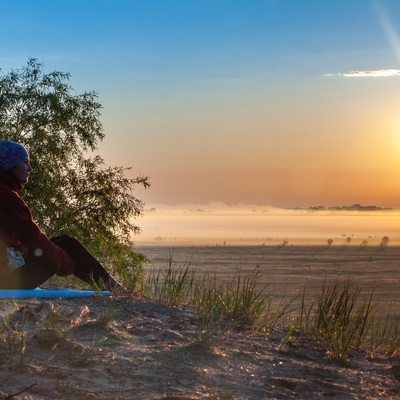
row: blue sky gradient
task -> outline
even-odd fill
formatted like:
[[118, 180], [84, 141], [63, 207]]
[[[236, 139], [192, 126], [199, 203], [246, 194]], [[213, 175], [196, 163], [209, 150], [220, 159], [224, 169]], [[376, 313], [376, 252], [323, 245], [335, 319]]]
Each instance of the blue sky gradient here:
[[[29, 57], [35, 57], [45, 64], [46, 71], [58, 70], [71, 73], [71, 84], [77, 92], [93, 90], [99, 94], [99, 102], [104, 106], [102, 119], [107, 137], [98, 150], [110, 165], [133, 166], [133, 174], [148, 174], [153, 182], [150, 191], [138, 193], [149, 204], [206, 203], [210, 202], [268, 204], [278, 207], [367, 203], [389, 206], [399, 205], [400, 185], [395, 185], [400, 169], [400, 119], [399, 115], [400, 49], [397, 33], [400, 29], [400, 2], [396, 0], [298, 0], [201, 0], [62, 1], [56, 0], [3, 0], [0, 32], [2, 39], [0, 66], [3, 72], [22, 67]], [[390, 69], [390, 76], [381, 76]]]

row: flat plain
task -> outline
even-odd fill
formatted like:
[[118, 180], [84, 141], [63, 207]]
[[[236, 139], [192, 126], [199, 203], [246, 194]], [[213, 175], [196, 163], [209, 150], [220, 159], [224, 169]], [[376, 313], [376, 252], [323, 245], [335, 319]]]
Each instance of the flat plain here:
[[240, 274], [244, 275], [259, 272], [260, 276], [258, 283], [260, 289], [268, 285], [265, 291], [272, 294], [277, 301], [294, 299], [302, 296], [305, 288], [306, 300], [310, 302], [319, 294], [325, 281], [330, 282], [336, 279], [351, 279], [357, 287], [361, 288], [361, 294], [367, 296], [372, 292], [374, 301], [379, 304], [378, 312], [380, 316], [386, 317], [388, 311], [393, 317], [400, 316], [400, 246], [390, 246], [381, 247], [380, 245], [362, 246], [342, 244], [329, 246], [325, 245], [312, 246], [296, 245], [256, 246], [183, 246], [172, 247], [164, 246], [148, 246], [137, 249], [146, 255], [152, 261], [148, 268], [162, 269], [172, 261], [174, 267], [185, 266], [195, 269], [197, 274], [201, 276], [204, 272], [209, 271], [216, 274], [218, 279], [227, 282]]

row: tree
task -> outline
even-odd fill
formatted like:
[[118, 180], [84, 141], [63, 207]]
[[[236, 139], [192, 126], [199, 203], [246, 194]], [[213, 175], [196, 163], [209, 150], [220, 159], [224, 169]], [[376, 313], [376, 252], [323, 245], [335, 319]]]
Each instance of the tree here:
[[142, 216], [144, 204], [132, 194], [136, 185], [149, 186], [148, 177], [127, 178], [126, 173], [129, 168], [106, 166], [103, 159], [93, 153], [97, 148], [97, 144], [105, 137], [100, 119], [102, 106], [97, 102], [97, 95], [94, 91], [75, 94], [69, 83], [70, 74], [57, 71], [45, 74], [43, 65], [37, 59], [31, 58], [23, 68], [0, 75], [0, 139], [9, 139], [23, 144], [28, 148], [34, 172], [23, 194], [30, 206], [37, 222], [49, 236], [67, 232], [78, 238], [103, 262], [114, 271], [127, 278], [140, 276], [145, 257], [133, 251], [132, 234], [140, 232], [140, 228], [132, 222], [134, 218]]
[[380, 247], [382, 249], [386, 249], [389, 244], [390, 240], [388, 236], [384, 236], [381, 240]]

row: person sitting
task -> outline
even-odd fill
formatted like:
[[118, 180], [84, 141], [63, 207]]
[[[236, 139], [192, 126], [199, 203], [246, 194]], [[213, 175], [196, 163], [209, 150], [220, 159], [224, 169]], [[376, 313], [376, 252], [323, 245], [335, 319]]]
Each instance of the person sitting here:
[[20, 196], [20, 192], [28, 181], [29, 175], [32, 170], [27, 150], [23, 145], [9, 140], [0, 140], [0, 289], [35, 289], [47, 281], [54, 275], [63, 276], [74, 275], [86, 283], [93, 284], [119, 294], [125, 290], [106, 270], [103, 266], [83, 245], [80, 241], [68, 235], [62, 235], [50, 238], [42, 231], [34, 220], [30, 209], [26, 203]]

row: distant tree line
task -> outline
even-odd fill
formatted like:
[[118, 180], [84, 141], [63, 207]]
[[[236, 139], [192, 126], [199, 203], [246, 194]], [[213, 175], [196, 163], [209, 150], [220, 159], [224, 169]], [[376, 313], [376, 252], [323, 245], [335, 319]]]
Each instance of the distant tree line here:
[[326, 207], [321, 205], [319, 206], [312, 206], [307, 208], [308, 210], [317, 211], [327, 211], [325, 210], [332, 211], [390, 211], [394, 209], [390, 208], [387, 208], [375, 206], [363, 206], [359, 204], [354, 204], [350, 206], [334, 206]]
[[[379, 247], [382, 249], [385, 249], [389, 244], [390, 240], [388, 236], [383, 236], [385, 237], [382, 237]], [[328, 238], [327, 241], [328, 247], [331, 247], [333, 245], [334, 241], [332, 238]], [[363, 240], [360, 245], [361, 248], [365, 248], [368, 244], [368, 242], [367, 240]], [[352, 242], [352, 238], [349, 236], [347, 236], [345, 240], [345, 243], [349, 245]]]

